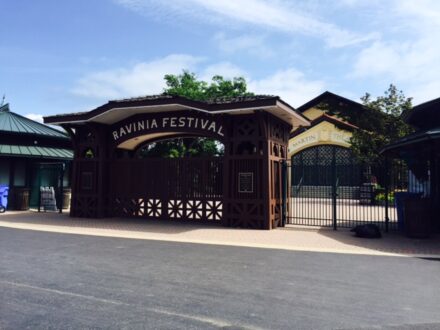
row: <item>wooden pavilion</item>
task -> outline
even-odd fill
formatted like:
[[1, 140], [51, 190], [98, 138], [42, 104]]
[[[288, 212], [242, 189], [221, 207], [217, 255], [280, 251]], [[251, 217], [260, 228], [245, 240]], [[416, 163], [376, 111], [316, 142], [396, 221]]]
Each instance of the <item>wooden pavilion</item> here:
[[[181, 97], [163, 94], [112, 101], [88, 112], [45, 117], [45, 122], [62, 126], [69, 132], [73, 141], [74, 149], [71, 216], [86, 217], [107, 217], [118, 216], [151, 219], [170, 219], [218, 222], [226, 226], [269, 229], [282, 225], [281, 176], [281, 162], [286, 160], [289, 134], [293, 127], [309, 125], [308, 120], [277, 96], [255, 96], [213, 100], [206, 102], [194, 101]], [[138, 154], [138, 150], [150, 142], [183, 136], [215, 138], [224, 145], [224, 157], [141, 159]]]

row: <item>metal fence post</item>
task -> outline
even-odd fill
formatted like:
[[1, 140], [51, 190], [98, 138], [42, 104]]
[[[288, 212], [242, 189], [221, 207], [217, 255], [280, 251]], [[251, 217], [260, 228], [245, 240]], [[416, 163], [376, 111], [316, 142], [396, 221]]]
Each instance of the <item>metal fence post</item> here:
[[282, 226], [284, 227], [286, 223], [286, 219], [287, 201], [287, 188], [288, 184], [287, 179], [287, 163], [284, 159], [281, 164], [282, 168], [282, 175], [281, 173], [282, 179]]
[[38, 164], [37, 174], [38, 178], [38, 212], [41, 212], [41, 170], [42, 172], [41, 166], [42, 165]]
[[337, 177], [336, 168], [336, 149], [334, 146], [332, 149], [332, 211], [333, 229], [337, 231], [337, 209], [336, 211], [337, 203], [337, 184], [336, 179], [337, 181], [336, 175]]
[[63, 187], [64, 179], [65, 165], [63, 162], [60, 166], [59, 175], [59, 186], [58, 191], [59, 191], [58, 195], [59, 213], [62, 213], [63, 201]]
[[389, 177], [391, 173], [390, 173], [388, 165], [388, 157], [386, 157], [385, 160], [385, 167], [384, 165], [385, 173], [385, 232], [387, 232], [388, 234], [389, 228], [389, 184], [390, 182]]

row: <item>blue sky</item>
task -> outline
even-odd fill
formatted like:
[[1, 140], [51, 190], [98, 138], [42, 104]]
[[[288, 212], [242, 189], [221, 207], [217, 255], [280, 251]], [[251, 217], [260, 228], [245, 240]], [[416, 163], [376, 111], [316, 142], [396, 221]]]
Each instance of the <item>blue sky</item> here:
[[243, 76], [248, 80], [250, 90], [257, 93], [279, 95], [296, 108], [326, 90], [357, 100], [366, 92], [380, 96], [390, 83], [394, 83], [417, 104], [440, 96], [440, 0], [310, 0], [294, 1], [270, 0], [73, 0], [69, 1], [49, 0], [0, 0], [0, 9], [2, 20], [0, 27], [0, 94], [4, 94], [13, 111], [37, 119], [43, 115], [90, 110], [112, 99], [160, 93], [164, 88], [163, 75], [169, 73], [179, 73], [184, 69], [194, 72], [202, 79], [208, 80], [217, 73], [226, 77]]

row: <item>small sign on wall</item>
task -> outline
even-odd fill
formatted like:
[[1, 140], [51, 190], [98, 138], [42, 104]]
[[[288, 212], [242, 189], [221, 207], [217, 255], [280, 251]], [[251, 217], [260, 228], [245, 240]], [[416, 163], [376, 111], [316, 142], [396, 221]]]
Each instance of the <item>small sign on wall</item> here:
[[239, 175], [238, 190], [241, 193], [253, 193], [254, 191], [253, 178], [253, 172], [239, 172], [238, 175]]

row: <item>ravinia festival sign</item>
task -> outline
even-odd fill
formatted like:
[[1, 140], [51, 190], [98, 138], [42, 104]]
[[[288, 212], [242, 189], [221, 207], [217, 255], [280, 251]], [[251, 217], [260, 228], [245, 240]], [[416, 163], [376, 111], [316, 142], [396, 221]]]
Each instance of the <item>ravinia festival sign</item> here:
[[205, 131], [208, 135], [216, 134], [222, 137], [224, 136], [223, 127], [219, 122], [210, 118], [204, 118], [188, 116], [169, 116], [161, 118], [141, 119], [131, 121], [118, 126], [112, 131], [113, 140], [116, 141], [129, 136], [137, 135], [148, 134], [154, 131], [180, 131], [178, 130], [187, 131], [189, 130], [194, 131]]

